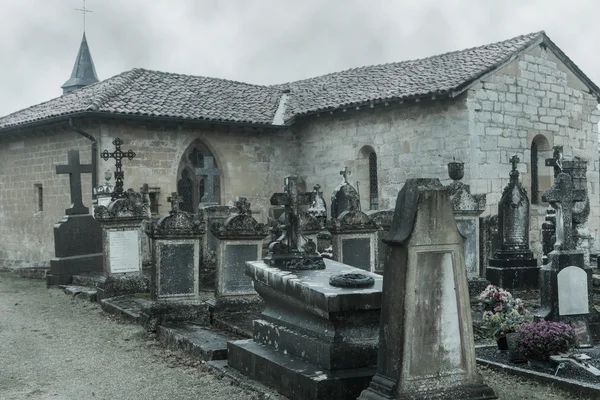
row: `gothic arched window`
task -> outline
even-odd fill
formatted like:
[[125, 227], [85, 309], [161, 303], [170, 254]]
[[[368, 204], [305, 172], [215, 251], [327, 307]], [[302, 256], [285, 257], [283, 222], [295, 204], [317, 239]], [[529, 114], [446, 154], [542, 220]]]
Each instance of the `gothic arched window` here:
[[531, 168], [531, 204], [539, 204], [539, 187], [538, 164], [538, 145], [534, 140], [531, 145], [531, 158], [530, 162]]
[[[191, 212], [196, 211], [204, 194], [205, 188], [204, 181], [204, 177], [195, 175], [196, 168], [202, 168], [206, 167], [205, 163], [206, 157], [213, 157], [214, 166], [217, 166], [214, 157], [207, 147], [199, 140], [195, 140], [183, 154], [178, 171], [177, 191], [183, 198], [183, 203], [180, 209]], [[220, 176], [214, 176], [214, 192], [216, 201], [220, 203]]]
[[377, 210], [379, 205], [378, 188], [377, 160], [377, 156], [374, 151], [369, 154], [369, 202], [371, 210]]

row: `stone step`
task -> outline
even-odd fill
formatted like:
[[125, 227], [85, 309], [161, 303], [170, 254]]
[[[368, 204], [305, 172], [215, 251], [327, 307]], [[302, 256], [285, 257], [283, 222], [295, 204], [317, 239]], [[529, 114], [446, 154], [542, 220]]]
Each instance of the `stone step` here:
[[101, 306], [104, 311], [108, 313], [118, 315], [129, 321], [137, 323], [141, 322], [140, 319], [142, 310], [146, 307], [150, 307], [152, 303], [150, 300], [143, 298], [132, 296], [119, 296], [117, 297], [107, 298], [100, 301]]
[[94, 302], [96, 301], [97, 290], [91, 287], [74, 285], [60, 285], [59, 288], [63, 290], [67, 294], [72, 295], [77, 298]]
[[178, 324], [167, 324], [157, 327], [158, 338], [162, 344], [171, 349], [183, 351], [189, 355], [206, 361], [227, 359], [227, 342], [235, 338], [208, 328], [186, 323]]
[[38, 279], [46, 279], [46, 276], [50, 269], [49, 267], [31, 266], [9, 266], [8, 269], [18, 276], [23, 278]]
[[106, 278], [102, 275], [98, 274], [92, 275], [73, 275], [72, 285], [75, 285], [91, 287], [97, 287], [104, 282]]
[[223, 313], [214, 313], [212, 323], [215, 328], [226, 331], [244, 338], [253, 338], [253, 321], [261, 318], [259, 313], [229, 313], [225, 312]]

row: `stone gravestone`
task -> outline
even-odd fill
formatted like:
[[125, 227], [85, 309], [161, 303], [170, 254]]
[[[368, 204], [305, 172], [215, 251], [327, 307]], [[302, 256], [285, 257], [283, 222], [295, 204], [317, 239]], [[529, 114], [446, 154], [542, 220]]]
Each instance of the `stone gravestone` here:
[[346, 166], [340, 173], [343, 178], [339, 186], [333, 191], [331, 203], [331, 218], [337, 218], [341, 213], [350, 209], [357, 210], [361, 210], [360, 201], [360, 197], [356, 195], [356, 190], [348, 183], [347, 178], [349, 174], [348, 168]]
[[263, 261], [246, 262], [246, 274], [254, 281], [254, 288], [266, 303], [260, 319], [253, 321], [253, 339], [228, 342], [228, 365], [272, 388], [293, 400], [330, 399], [353, 399], [365, 388], [375, 371], [379, 314], [382, 300], [381, 293], [382, 277], [330, 260], [318, 259], [311, 245], [299, 246], [301, 235], [298, 218], [298, 206], [310, 200], [310, 194], [297, 193], [297, 177], [286, 177], [285, 193], [277, 193], [272, 196], [271, 204], [284, 204], [288, 215], [284, 233], [280, 241], [271, 246], [272, 253]]
[[250, 210], [250, 204], [246, 197], [240, 197], [235, 203], [236, 211], [222, 223], [216, 223], [210, 228], [218, 240], [217, 253], [217, 274], [216, 297], [217, 306], [227, 303], [234, 303], [243, 297], [256, 295], [252, 281], [245, 273], [246, 262], [259, 260], [262, 256], [262, 244], [268, 233], [268, 227], [254, 219]]
[[68, 165], [56, 165], [56, 174], [69, 174], [71, 205], [65, 211], [65, 215], [58, 224], [54, 225], [55, 257], [50, 262], [50, 270], [46, 277], [46, 285], [61, 285], [71, 283], [73, 275], [84, 273], [101, 273], [103, 264], [102, 243], [102, 234], [100, 225], [89, 213], [89, 209], [82, 204], [81, 173], [92, 173], [92, 166], [88, 164], [80, 164], [79, 150], [69, 150], [68, 155]]
[[381, 274], [383, 274], [383, 270], [387, 245], [382, 241], [386, 237], [392, 222], [394, 211], [392, 210], [370, 210], [365, 213], [374, 222], [377, 228], [376, 236], [377, 256], [374, 267], [374, 272]]
[[[344, 178], [343, 190], [337, 190], [334, 194], [332, 200], [332, 211], [336, 205], [336, 216], [329, 220], [327, 226], [332, 236], [333, 259], [345, 264], [373, 272], [378, 258], [377, 234], [378, 228], [373, 220], [366, 214], [360, 210], [360, 199], [358, 193], [346, 180], [346, 170], [342, 171]], [[338, 214], [342, 205], [348, 207]]]
[[[573, 317], [573, 313], [586, 310], [581, 316], [588, 320], [594, 341], [600, 340], [600, 314], [596, 310], [593, 304], [592, 283], [592, 268], [584, 264], [584, 252], [577, 248], [577, 240], [573, 220], [573, 209], [574, 203], [584, 200], [586, 195], [584, 190], [576, 189], [569, 174], [559, 173], [556, 178], [553, 186], [543, 194], [542, 200], [550, 203], [556, 212], [556, 238], [553, 251], [548, 254], [548, 264], [541, 267], [540, 274], [541, 287], [540, 288], [541, 306], [537, 316], [550, 320], [568, 320]], [[586, 293], [587, 307], [582, 302], [582, 293]], [[565, 290], [580, 288], [577, 292], [566, 293]], [[565, 302], [561, 306], [561, 301]], [[583, 278], [585, 273], [585, 282]]]
[[493, 390], [484, 384], [477, 370], [469, 299], [464, 258], [464, 239], [458, 231], [448, 193], [437, 179], [410, 179], [404, 185], [397, 198], [394, 218], [386, 242], [389, 246], [386, 259], [381, 318], [377, 373], [366, 390], [358, 398], [363, 400], [404, 399], [496, 399]]
[[152, 300], [184, 299], [198, 299], [199, 288], [200, 240], [204, 232], [200, 221], [194, 219], [193, 214], [180, 210], [181, 197], [174, 191], [168, 199], [172, 208], [169, 215], [164, 216], [157, 221], [149, 223], [145, 233], [152, 239], [152, 255], [151, 296]]
[[525, 190], [519, 180], [519, 174], [517, 170], [518, 156], [511, 157], [512, 170], [510, 174], [510, 181], [504, 190], [498, 206], [498, 213], [500, 246], [489, 261], [489, 265], [486, 271], [486, 277], [493, 284], [508, 289], [535, 289], [539, 288], [538, 279], [539, 270], [537, 263], [529, 246], [529, 200]]

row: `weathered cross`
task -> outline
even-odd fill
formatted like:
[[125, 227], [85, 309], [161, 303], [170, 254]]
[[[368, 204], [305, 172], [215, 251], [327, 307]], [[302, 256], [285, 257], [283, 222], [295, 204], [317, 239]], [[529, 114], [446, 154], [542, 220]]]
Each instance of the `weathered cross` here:
[[285, 206], [286, 229], [284, 231], [284, 238], [287, 242], [286, 244], [289, 252], [293, 253], [302, 251], [298, 248], [302, 245], [302, 234], [300, 225], [299, 210], [299, 205], [310, 205], [312, 201], [312, 192], [298, 193], [298, 182], [299, 178], [296, 176], [289, 176], [285, 178], [285, 193], [275, 193], [271, 196], [270, 201], [271, 205], [281, 205]]
[[554, 250], [571, 250], [575, 249], [576, 243], [574, 239], [573, 216], [573, 203], [580, 201], [584, 201], [586, 196], [585, 190], [576, 189], [569, 174], [562, 172], [558, 174], [552, 187], [542, 195], [542, 201], [549, 202], [552, 207], [556, 209], [556, 240], [554, 246]]
[[112, 199], [121, 198], [125, 197], [123, 187], [124, 173], [122, 170], [122, 159], [125, 158], [131, 160], [137, 155], [131, 150], [129, 150], [125, 153], [121, 151], [121, 146], [123, 142], [118, 136], [112, 143], [115, 147], [115, 151], [111, 153], [108, 152], [108, 150], [104, 150], [100, 155], [106, 162], [110, 158], [116, 159], [114, 177], [115, 175], [115, 187], [114, 191], [112, 195]]
[[221, 175], [222, 170], [214, 167], [214, 161], [213, 157], [209, 156], [204, 156], [204, 168], [196, 168], [195, 173], [197, 177], [203, 176], [205, 177], [204, 194], [200, 201], [202, 203], [216, 203], [216, 198], [214, 190], [214, 178]]
[[70, 184], [70, 192], [71, 204], [69, 208], [65, 210], [66, 215], [72, 215], [87, 214], [89, 213], [89, 209], [83, 205], [82, 201], [81, 182], [81, 173], [92, 173], [92, 164], [80, 164], [79, 150], [68, 150], [68, 165], [56, 165], [56, 174], [69, 174]]
[[554, 146], [553, 157], [548, 159], [545, 159], [545, 166], [552, 166], [554, 169], [554, 177], [556, 178], [557, 175], [561, 172], [562, 172], [562, 162], [563, 154], [562, 156], [563, 147], [561, 146]]
[[176, 213], [180, 212], [180, 204], [183, 203], [183, 197], [181, 196], [176, 192], [172, 192], [170, 197], [167, 198], [167, 201], [171, 203], [171, 213]]
[[92, 10], [87, 9], [85, 4], [87, 0], [83, 0], [83, 7], [80, 9], [74, 9], [81, 12], [83, 16], [83, 29], [84, 33], [85, 31], [86, 23], [85, 25], [86, 19], [86, 14], [92, 12]]

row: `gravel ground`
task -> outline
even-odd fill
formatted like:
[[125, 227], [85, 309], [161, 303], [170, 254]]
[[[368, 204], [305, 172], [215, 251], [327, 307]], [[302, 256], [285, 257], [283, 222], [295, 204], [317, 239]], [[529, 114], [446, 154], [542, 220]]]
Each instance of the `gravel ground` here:
[[[268, 395], [244, 389], [227, 377], [222, 377], [207, 371], [204, 365], [179, 353], [165, 350], [139, 326], [124, 323], [103, 313], [98, 305], [73, 299], [57, 289], [46, 289], [43, 281], [18, 278], [8, 271], [0, 269], [0, 399], [44, 399], [63, 400], [95, 399], [125, 400], [196, 399], [209, 400], [216, 399], [239, 400], [266, 399]], [[558, 389], [480, 367], [485, 382], [493, 388], [501, 400], [550, 400], [559, 399], [572, 400], [579, 399]]]
[[9, 272], [0, 270], [0, 399], [108, 399], [112, 400], [193, 399], [209, 400], [214, 399], [243, 400], [264, 398], [263, 394], [240, 388], [227, 377], [220, 377], [207, 371], [201, 362], [188, 359], [180, 354], [165, 350], [139, 326], [122, 323], [103, 313], [97, 304], [73, 299], [57, 289], [46, 289], [43, 281], [18, 278]]

